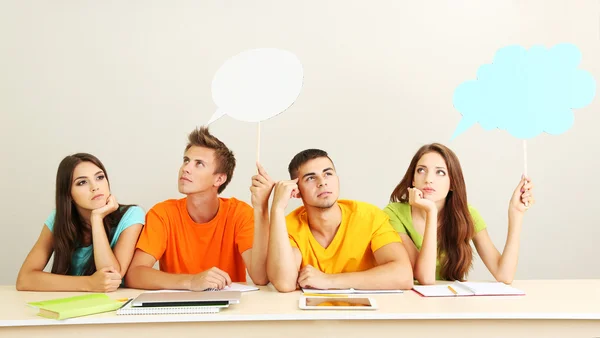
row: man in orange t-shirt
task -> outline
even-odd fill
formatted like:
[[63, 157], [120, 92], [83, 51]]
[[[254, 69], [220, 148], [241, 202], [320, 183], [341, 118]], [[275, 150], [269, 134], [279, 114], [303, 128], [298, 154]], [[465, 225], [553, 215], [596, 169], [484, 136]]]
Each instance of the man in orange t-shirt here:
[[[179, 289], [199, 291], [211, 288], [222, 289], [233, 282], [246, 282], [246, 270], [255, 284], [264, 285], [268, 283], [266, 272], [267, 232], [269, 228], [266, 205], [274, 184], [259, 164], [259, 173], [253, 177], [251, 190], [254, 209], [247, 204], [234, 198], [221, 198], [217, 195], [222, 192], [231, 180], [235, 166], [235, 157], [225, 144], [209, 133], [206, 126], [193, 131], [190, 135], [179, 173], [178, 190], [187, 197], [178, 200], [172, 199], [157, 204], [147, 213], [145, 226], [140, 236], [126, 279], [127, 287], [143, 289]], [[160, 271], [152, 268], [158, 260]]]

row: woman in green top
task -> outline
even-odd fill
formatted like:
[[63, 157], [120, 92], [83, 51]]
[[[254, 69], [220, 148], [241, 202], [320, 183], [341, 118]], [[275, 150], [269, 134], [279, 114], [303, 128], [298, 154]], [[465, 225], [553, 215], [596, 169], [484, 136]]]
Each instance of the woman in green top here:
[[390, 196], [391, 203], [383, 210], [390, 216], [390, 222], [400, 234], [413, 266], [414, 276], [420, 284], [434, 284], [436, 279], [451, 280], [463, 280], [471, 267], [473, 255], [470, 243], [472, 239], [476, 249], [482, 260], [497, 281], [511, 283], [514, 277], [517, 265], [519, 240], [524, 212], [535, 202], [532, 192], [533, 185], [528, 177], [522, 177], [512, 195], [508, 210], [508, 234], [503, 254], [499, 253], [490, 238], [483, 220], [476, 210], [468, 205], [466, 189], [462, 171], [458, 158], [450, 149], [441, 144], [433, 143], [421, 147], [414, 156], [404, 176]]

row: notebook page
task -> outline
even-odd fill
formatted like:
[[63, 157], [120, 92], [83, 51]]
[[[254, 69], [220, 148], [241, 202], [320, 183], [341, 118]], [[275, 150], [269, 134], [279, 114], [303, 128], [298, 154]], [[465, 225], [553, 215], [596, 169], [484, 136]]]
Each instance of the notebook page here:
[[500, 282], [456, 282], [472, 290], [476, 295], [525, 295], [524, 291], [518, 289]]
[[[424, 296], [429, 297], [441, 297], [464, 296], [469, 296], [473, 295], [471, 292], [464, 288], [459, 288], [452, 284], [453, 285], [447, 284], [442, 285], [417, 285], [413, 286], [413, 290], [414, 290]], [[450, 285], [458, 293], [454, 294], [448, 287]]]
[[225, 287], [222, 291], [238, 291], [242, 292], [255, 291], [259, 290], [259, 288], [253, 285], [248, 285], [237, 283], [233, 283], [230, 285]]
[[403, 290], [377, 290], [359, 289], [355, 289], [354, 288], [353, 293], [358, 294], [380, 294], [399, 293], [403, 293]]
[[354, 289], [320, 289], [302, 288], [303, 293], [325, 294], [349, 294], [353, 293]]

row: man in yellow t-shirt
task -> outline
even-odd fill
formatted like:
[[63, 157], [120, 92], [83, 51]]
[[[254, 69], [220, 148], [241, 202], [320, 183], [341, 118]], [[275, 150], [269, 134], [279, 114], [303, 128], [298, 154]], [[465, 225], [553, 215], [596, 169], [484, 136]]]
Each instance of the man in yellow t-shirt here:
[[[271, 211], [270, 234], [267, 259], [267, 272], [269, 279], [278, 291], [285, 292], [296, 290], [297, 285], [303, 288], [332, 289], [354, 288], [359, 289], [411, 289], [413, 285], [412, 268], [407, 254], [396, 231], [390, 225], [388, 216], [380, 209], [367, 203], [347, 200], [338, 200], [339, 190], [339, 180], [333, 163], [325, 151], [316, 149], [308, 149], [297, 154], [290, 163], [288, 169], [292, 180], [281, 181], [276, 184]], [[285, 210], [291, 198], [302, 198], [303, 205], [285, 217]]]

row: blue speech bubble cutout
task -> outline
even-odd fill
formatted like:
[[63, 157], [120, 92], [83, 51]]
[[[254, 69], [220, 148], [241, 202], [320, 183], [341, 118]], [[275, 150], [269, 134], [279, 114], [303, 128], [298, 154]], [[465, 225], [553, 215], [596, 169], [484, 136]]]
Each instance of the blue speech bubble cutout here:
[[477, 72], [477, 80], [466, 81], [455, 89], [453, 100], [454, 107], [463, 115], [451, 139], [455, 138], [474, 124], [479, 123], [485, 130], [498, 129], [506, 130], [512, 135], [521, 139], [533, 138], [543, 132], [556, 135], [566, 132], [574, 123], [574, 117], [572, 109], [584, 107], [592, 102], [596, 91], [596, 82], [589, 72], [577, 68], [581, 60], [581, 53], [575, 45], [566, 43], [556, 45], [550, 49], [537, 45], [528, 50], [518, 45], [505, 47], [498, 50], [491, 64], [482, 65]]

